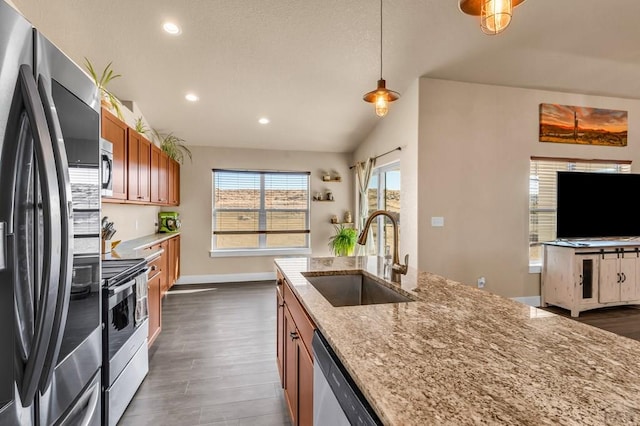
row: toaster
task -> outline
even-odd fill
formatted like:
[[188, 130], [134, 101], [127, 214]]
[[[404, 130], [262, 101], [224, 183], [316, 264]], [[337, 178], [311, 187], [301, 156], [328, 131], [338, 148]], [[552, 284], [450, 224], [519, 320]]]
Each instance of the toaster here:
[[179, 212], [159, 212], [158, 216], [159, 218], [159, 232], [163, 233], [170, 232], [177, 232], [180, 227]]

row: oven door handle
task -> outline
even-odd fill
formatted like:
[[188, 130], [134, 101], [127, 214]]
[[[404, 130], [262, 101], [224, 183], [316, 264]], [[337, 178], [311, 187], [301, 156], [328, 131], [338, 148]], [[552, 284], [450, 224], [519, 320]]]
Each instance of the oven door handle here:
[[130, 288], [136, 284], [136, 279], [132, 279], [124, 284], [118, 286], [111, 289], [109, 289], [109, 296], [112, 296], [120, 293]]

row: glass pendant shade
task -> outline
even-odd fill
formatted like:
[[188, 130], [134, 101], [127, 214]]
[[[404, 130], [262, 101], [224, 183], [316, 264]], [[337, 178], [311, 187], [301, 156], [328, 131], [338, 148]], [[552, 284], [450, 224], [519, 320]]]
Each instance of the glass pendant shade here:
[[493, 35], [498, 34], [506, 29], [511, 21], [512, 13], [512, 0], [482, 0], [481, 9], [481, 29], [486, 34]]
[[380, 117], [384, 117], [388, 111], [388, 107], [389, 103], [399, 99], [400, 94], [394, 91], [386, 89], [386, 83], [384, 79], [380, 79], [376, 90], [367, 93], [363, 96], [363, 100], [367, 102], [374, 103], [376, 114]]

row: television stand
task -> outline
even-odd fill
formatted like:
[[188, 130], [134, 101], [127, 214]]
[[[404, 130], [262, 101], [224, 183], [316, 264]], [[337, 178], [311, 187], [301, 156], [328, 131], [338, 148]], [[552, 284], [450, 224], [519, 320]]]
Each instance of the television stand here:
[[640, 304], [640, 241], [627, 241], [595, 240], [558, 241], [544, 244], [541, 286], [541, 306], [553, 305], [570, 310], [572, 317], [578, 317], [580, 312], [603, 307]]

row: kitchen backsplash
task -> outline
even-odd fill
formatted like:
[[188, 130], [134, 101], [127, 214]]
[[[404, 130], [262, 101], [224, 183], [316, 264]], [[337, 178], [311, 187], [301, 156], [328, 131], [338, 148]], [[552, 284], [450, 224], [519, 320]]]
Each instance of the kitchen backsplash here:
[[120, 240], [125, 241], [155, 233], [157, 230], [156, 224], [160, 207], [156, 206], [148, 206], [128, 204], [120, 204], [102, 203], [102, 217], [107, 216], [109, 221], [114, 222], [114, 226], [117, 231], [112, 240]]

